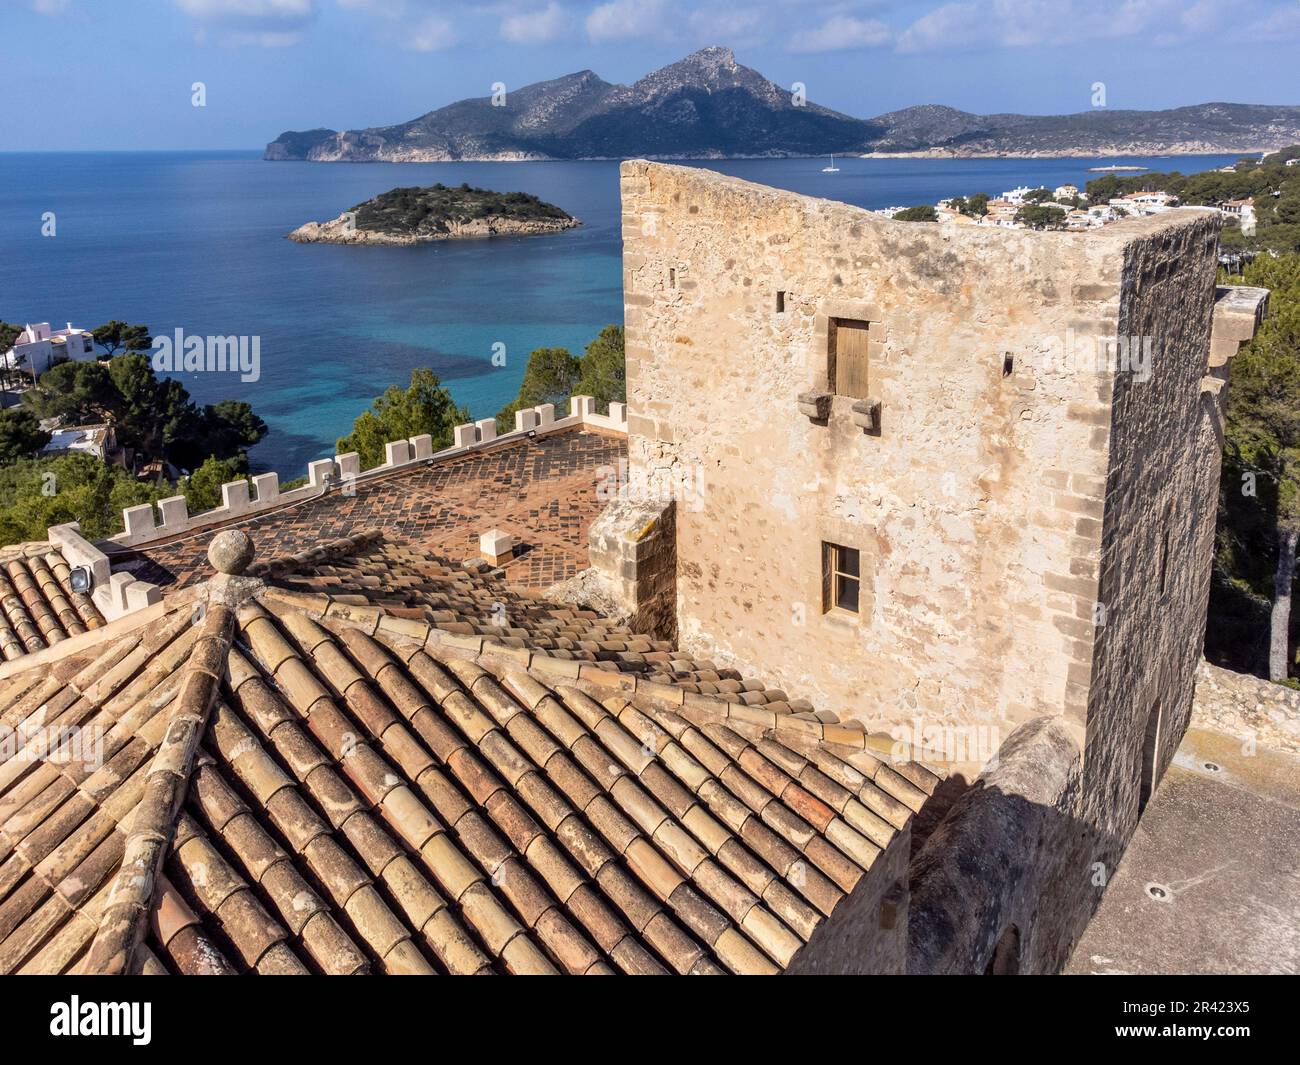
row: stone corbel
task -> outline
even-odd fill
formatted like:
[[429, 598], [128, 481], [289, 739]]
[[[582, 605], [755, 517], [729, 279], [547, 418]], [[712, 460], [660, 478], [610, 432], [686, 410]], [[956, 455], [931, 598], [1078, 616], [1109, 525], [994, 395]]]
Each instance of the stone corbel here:
[[853, 423], [869, 433], [879, 433], [881, 416], [881, 402], [879, 398], [869, 397], [867, 399], [856, 401], [852, 404], [851, 413]]
[[1213, 369], [1226, 365], [1237, 353], [1241, 345], [1251, 340], [1268, 313], [1269, 290], [1240, 286], [1221, 286], [1216, 291], [1216, 300], [1213, 311], [1211, 344], [1207, 367]]
[[833, 396], [830, 392], [823, 390], [813, 390], [798, 394], [797, 401], [799, 412], [815, 423], [824, 424], [829, 420]]

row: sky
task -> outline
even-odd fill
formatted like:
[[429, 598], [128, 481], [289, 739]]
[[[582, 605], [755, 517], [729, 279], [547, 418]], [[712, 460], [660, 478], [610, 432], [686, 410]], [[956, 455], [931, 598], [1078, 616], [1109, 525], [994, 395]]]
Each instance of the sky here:
[[[802, 81], [811, 101], [863, 118], [924, 102], [981, 112], [1067, 113], [1091, 109], [1100, 82], [1109, 108], [1155, 109], [1212, 101], [1300, 105], [1300, 0], [959, 0], [903, 3], [890, 0], [602, 0], [441, 0], [0, 0], [0, 40], [7, 42], [0, 100], [0, 150], [258, 149], [287, 129], [354, 128], [403, 122], [460, 98], [489, 95], [497, 81], [511, 88], [589, 68], [610, 81], [628, 83], [707, 44], [732, 47], [740, 61], [787, 87]], [[203, 85], [204, 107], [194, 107], [195, 83]]]

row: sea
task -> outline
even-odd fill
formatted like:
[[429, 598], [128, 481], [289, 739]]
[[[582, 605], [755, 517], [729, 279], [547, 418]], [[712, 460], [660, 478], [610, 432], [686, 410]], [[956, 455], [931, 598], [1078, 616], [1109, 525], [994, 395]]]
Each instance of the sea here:
[[[475, 419], [491, 415], [515, 396], [531, 349], [558, 346], [579, 353], [605, 324], [622, 322], [618, 164], [612, 161], [402, 164], [270, 163], [255, 151], [0, 153], [0, 321], [95, 327], [113, 318], [148, 325], [154, 336], [242, 337], [257, 341], [257, 374], [229, 372], [177, 373], [196, 400], [245, 399], [271, 428], [250, 456], [254, 469], [301, 477], [308, 462], [329, 454], [369, 402], [391, 384], [406, 385], [413, 368], [430, 366]], [[825, 158], [689, 162], [748, 180], [873, 209], [933, 202], [949, 196], [1072, 183], [1083, 186], [1103, 164], [1193, 173], [1233, 163], [1236, 155], [1094, 159], [835, 159], [839, 173], [824, 173]], [[581, 219], [582, 227], [554, 235], [440, 242], [412, 247], [299, 245], [284, 236], [306, 220], [326, 220], [387, 189], [438, 183], [532, 193]]]

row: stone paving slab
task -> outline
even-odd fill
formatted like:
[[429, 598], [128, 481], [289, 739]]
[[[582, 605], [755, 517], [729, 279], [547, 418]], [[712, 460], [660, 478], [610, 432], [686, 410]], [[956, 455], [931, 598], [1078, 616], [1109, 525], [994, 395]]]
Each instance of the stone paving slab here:
[[1077, 946], [1065, 972], [1077, 974], [1296, 974], [1300, 968], [1300, 758], [1258, 747], [1252, 755], [1239, 738], [1196, 728], [1187, 733], [1174, 761], [1156, 791], [1089, 927]]

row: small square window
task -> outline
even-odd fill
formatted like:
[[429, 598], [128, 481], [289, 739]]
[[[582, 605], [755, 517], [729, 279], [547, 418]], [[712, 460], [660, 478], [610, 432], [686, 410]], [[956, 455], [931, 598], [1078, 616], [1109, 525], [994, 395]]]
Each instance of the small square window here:
[[837, 611], [855, 614], [860, 613], [860, 554], [858, 550], [824, 542], [823, 547], [823, 558], [824, 608], [826, 612]]

